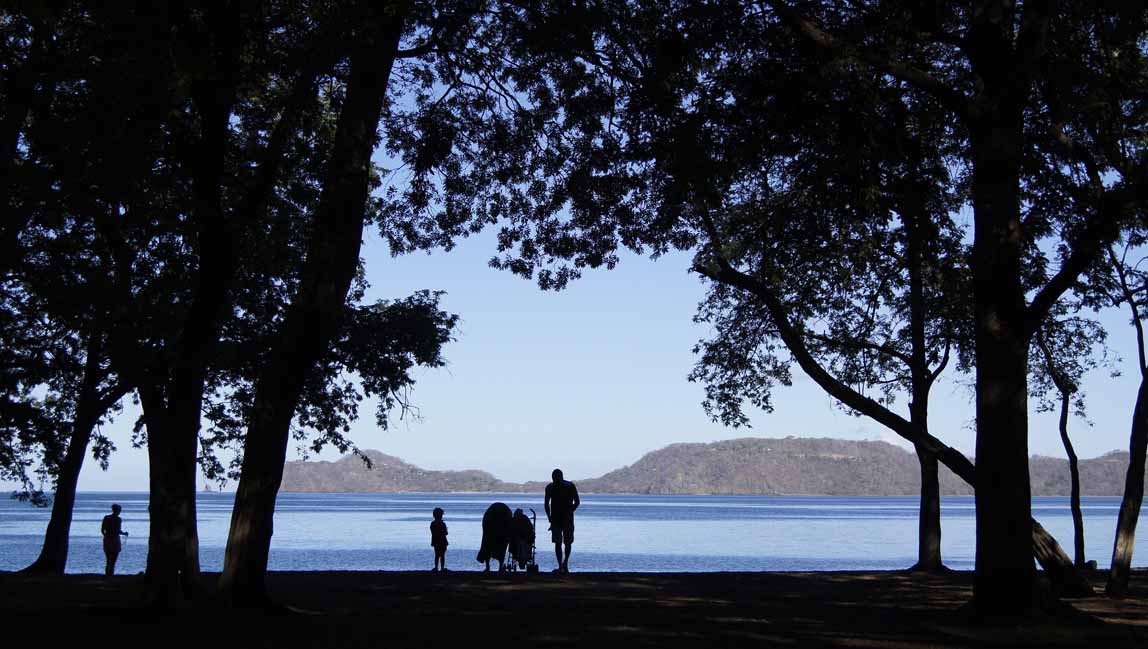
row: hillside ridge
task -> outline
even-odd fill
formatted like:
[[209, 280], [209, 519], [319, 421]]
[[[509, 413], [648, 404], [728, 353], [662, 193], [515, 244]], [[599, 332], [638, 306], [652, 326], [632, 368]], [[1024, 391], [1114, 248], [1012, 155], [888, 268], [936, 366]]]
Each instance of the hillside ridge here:
[[[888, 442], [789, 437], [781, 438], [742, 438], [705, 443], [675, 443], [647, 453], [635, 462], [594, 478], [576, 480], [582, 493], [623, 493], [673, 495], [814, 495], [847, 496], [916, 495], [919, 489], [919, 466], [914, 454]], [[517, 483], [502, 481], [485, 470], [427, 470], [376, 450], [364, 451], [374, 466], [369, 470], [359, 457], [350, 456], [334, 461], [291, 461], [285, 465], [282, 492], [482, 492], [509, 493], [542, 491], [545, 481]], [[1112, 451], [1098, 457], [1080, 461], [1082, 495], [1122, 495], [1128, 452]], [[1029, 460], [1033, 496], [1069, 495], [1067, 460], [1036, 455]], [[972, 495], [972, 489], [942, 465], [940, 476], [943, 495]]]

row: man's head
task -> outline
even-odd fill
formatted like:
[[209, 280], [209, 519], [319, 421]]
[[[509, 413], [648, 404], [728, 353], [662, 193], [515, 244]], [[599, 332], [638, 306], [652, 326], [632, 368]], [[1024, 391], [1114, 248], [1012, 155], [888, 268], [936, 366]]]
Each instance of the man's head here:
[[556, 468], [552, 473], [552, 479], [555, 483], [563, 481], [563, 472], [559, 469]]
[[434, 519], [438, 520], [442, 518], [444, 514], [444, 510], [441, 508], [435, 507], [432, 512], [432, 515]]
[[113, 514], [117, 514], [117, 515], [121, 512], [122, 508], [119, 504], [113, 504], [111, 507]]

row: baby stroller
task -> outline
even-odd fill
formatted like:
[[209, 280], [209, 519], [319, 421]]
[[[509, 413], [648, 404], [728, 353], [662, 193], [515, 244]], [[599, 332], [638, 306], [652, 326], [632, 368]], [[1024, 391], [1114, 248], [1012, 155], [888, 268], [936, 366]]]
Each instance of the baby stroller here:
[[532, 516], [528, 519], [521, 509], [516, 509], [513, 516], [511, 528], [511, 536], [509, 546], [510, 553], [509, 570], [514, 571], [522, 569], [528, 573], [537, 573], [539, 569], [535, 560], [536, 547], [535, 543], [536, 539], [535, 531], [536, 515], [535, 510], [530, 509]]

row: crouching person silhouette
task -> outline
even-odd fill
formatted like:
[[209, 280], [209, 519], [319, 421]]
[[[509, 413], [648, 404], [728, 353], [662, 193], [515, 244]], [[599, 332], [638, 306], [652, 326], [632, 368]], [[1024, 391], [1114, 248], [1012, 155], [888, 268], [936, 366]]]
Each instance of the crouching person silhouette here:
[[490, 561], [493, 559], [497, 560], [500, 572], [504, 569], [505, 557], [512, 533], [512, 522], [513, 518], [510, 508], [505, 504], [498, 501], [489, 506], [483, 516], [482, 525], [483, 534], [480, 550], [476, 558], [478, 562], [485, 563], [485, 571], [490, 572]]

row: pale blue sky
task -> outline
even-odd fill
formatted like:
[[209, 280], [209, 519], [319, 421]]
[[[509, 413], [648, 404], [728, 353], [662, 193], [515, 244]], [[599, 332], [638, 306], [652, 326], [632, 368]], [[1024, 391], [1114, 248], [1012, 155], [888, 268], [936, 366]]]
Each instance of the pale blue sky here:
[[[397, 422], [389, 431], [379, 431], [368, 414], [354, 426], [351, 436], [362, 448], [377, 449], [429, 469], [481, 468], [509, 481], [545, 480], [556, 465], [574, 479], [594, 476], [635, 461], [645, 453], [673, 442], [703, 442], [740, 437], [822, 436], [855, 439], [901, 440], [867, 419], [849, 416], [833, 405], [832, 400], [795, 368], [795, 386], [776, 390], [774, 414], [757, 413], [751, 429], [729, 429], [708, 420], [701, 407], [703, 388], [685, 380], [694, 362], [691, 346], [707, 332], [690, 321], [704, 288], [697, 276], [688, 274], [689, 254], [670, 254], [656, 261], [627, 255], [615, 270], [590, 271], [563, 292], [541, 292], [533, 283], [486, 266], [495, 246], [490, 233], [462, 241], [454, 251], [392, 258], [373, 232], [363, 248], [372, 297], [399, 297], [422, 288], [447, 290], [443, 307], [462, 316], [457, 341], [446, 347], [447, 368], [419, 371], [413, 397], [423, 416], [420, 421]], [[1098, 372], [1085, 382], [1094, 428], [1073, 420], [1074, 441], [1082, 458], [1126, 447], [1137, 378], [1129, 361], [1135, 360], [1134, 338], [1122, 312], [1106, 315], [1112, 347], [1124, 358], [1124, 375], [1116, 380]], [[134, 413], [129, 410], [105, 430], [120, 447], [105, 474], [89, 460], [80, 479], [80, 490], [147, 490], [147, 453], [128, 444]], [[936, 386], [931, 404], [932, 433], [969, 454], [974, 446], [971, 393], [964, 378], [950, 374]], [[1036, 414], [1031, 421], [1030, 448], [1033, 453], [1063, 456], [1054, 416]]]

